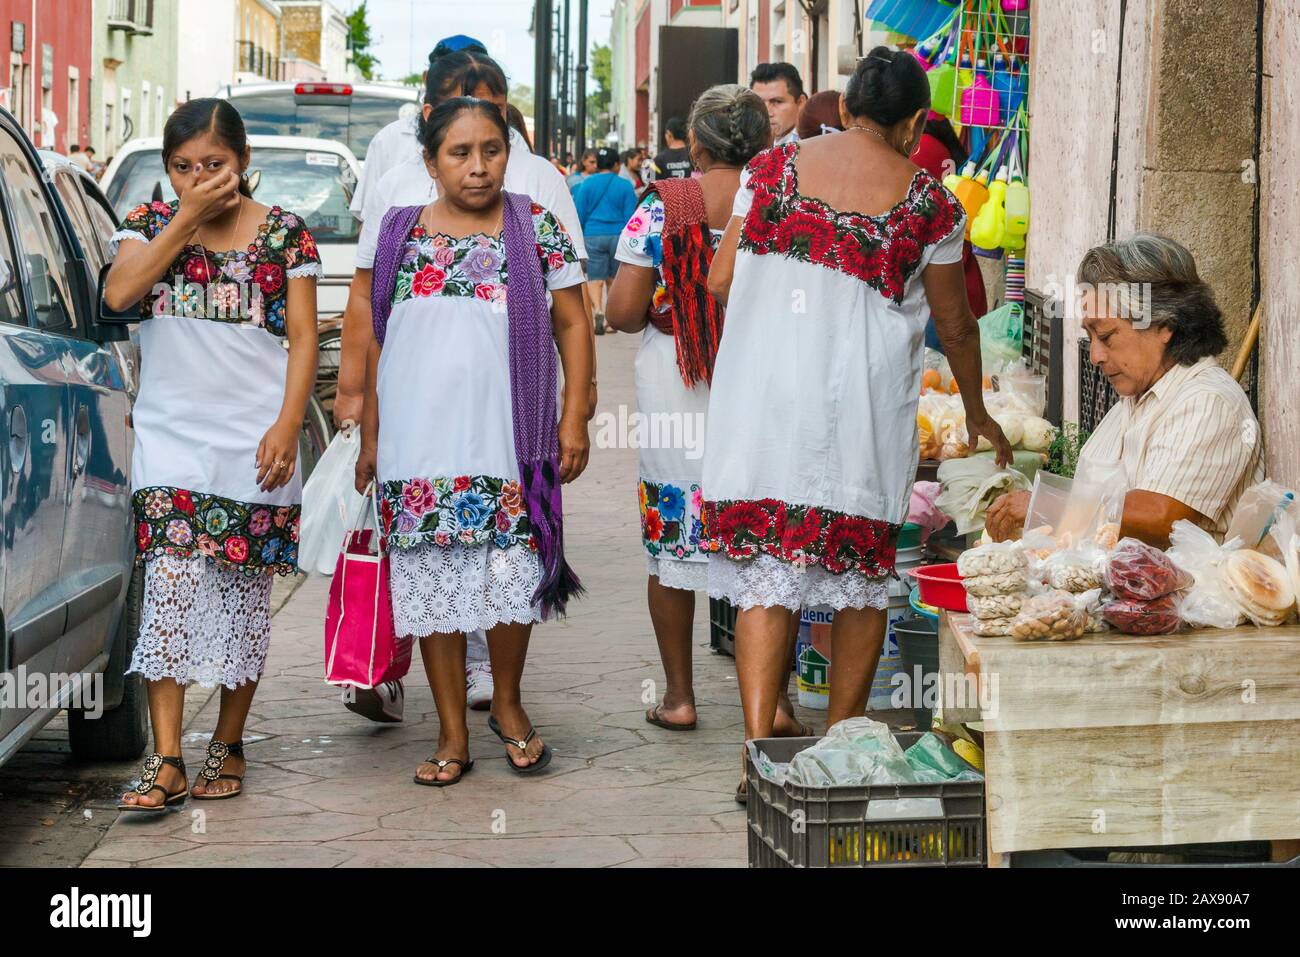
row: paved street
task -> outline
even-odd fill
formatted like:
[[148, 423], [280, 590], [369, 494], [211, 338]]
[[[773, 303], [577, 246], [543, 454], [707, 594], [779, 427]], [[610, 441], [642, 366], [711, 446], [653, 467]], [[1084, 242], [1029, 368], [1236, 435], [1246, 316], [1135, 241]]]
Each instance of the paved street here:
[[[486, 727], [487, 713], [469, 713], [475, 770], [462, 784], [444, 790], [412, 784], [414, 767], [433, 750], [437, 727], [432, 695], [417, 664], [408, 682], [405, 724], [378, 726], [346, 711], [322, 679], [322, 618], [328, 581], [306, 580], [275, 619], [271, 653], [246, 734], [250, 764], [245, 795], [234, 801], [192, 803], [161, 821], [118, 818], [85, 861], [87, 866], [152, 865], [174, 866], [235, 865], [361, 866], [400, 865], [744, 866], [746, 857], [743, 810], [734, 801], [742, 727], [732, 661], [708, 651], [707, 601], [700, 600], [696, 620], [696, 670], [701, 726], [691, 734], [662, 731], [643, 722], [643, 682], [663, 682], [644, 598], [645, 576], [634, 496], [636, 451], [594, 449], [589, 470], [566, 494], [568, 554], [590, 592], [566, 620], [536, 628], [525, 678], [525, 706], [556, 754], [549, 770], [537, 778], [518, 777], [505, 767], [504, 749]], [[598, 339], [602, 411], [633, 404], [632, 362], [639, 336], [617, 335]], [[196, 768], [218, 712], [214, 694], [186, 726], [186, 761]]]

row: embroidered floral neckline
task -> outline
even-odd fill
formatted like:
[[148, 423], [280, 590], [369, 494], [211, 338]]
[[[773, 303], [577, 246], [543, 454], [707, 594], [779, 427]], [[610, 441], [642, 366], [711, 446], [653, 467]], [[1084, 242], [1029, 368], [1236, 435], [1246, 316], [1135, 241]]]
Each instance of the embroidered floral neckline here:
[[[259, 225], [257, 233], [252, 242], [244, 249], [233, 249], [222, 251], [214, 250], [199, 243], [187, 243], [183, 248], [183, 252], [193, 254], [198, 250], [211, 256], [225, 258], [244, 256], [255, 254], [265, 243], [272, 230], [272, 224], [278, 222], [283, 212], [282, 207], [274, 205], [270, 209]], [[179, 200], [172, 204], [172, 215], [175, 215], [179, 205]]]
[[821, 199], [803, 194], [800, 190], [796, 160], [800, 144], [796, 141], [785, 146], [786, 156], [785, 165], [790, 181], [789, 192], [796, 202], [812, 204], [819, 207], [833, 218], [863, 219], [875, 221], [886, 221], [900, 210], [910, 206], [916, 199], [929, 175], [925, 170], [917, 169], [910, 180], [904, 197], [884, 212], [877, 214], [868, 214], [856, 211], [846, 211], [840, 210]]

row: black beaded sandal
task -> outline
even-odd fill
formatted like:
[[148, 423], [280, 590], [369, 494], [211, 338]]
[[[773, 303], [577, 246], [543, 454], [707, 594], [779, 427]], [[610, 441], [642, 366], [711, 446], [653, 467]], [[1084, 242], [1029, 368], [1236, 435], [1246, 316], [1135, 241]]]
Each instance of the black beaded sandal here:
[[220, 780], [232, 780], [241, 785], [230, 791], [217, 794], [191, 794], [195, 800], [220, 800], [234, 798], [242, 793], [242, 776], [221, 773], [226, 759], [230, 755], [243, 757], [243, 743], [239, 742], [229, 744], [213, 739], [209, 744], [203, 769], [199, 773], [200, 777], [210, 783]]
[[473, 769], [474, 763], [473, 759], [462, 760], [458, 758], [439, 759], [435, 755], [430, 757], [423, 763], [432, 764], [437, 768], [437, 773], [443, 772], [448, 765], [456, 765], [461, 769], [459, 774], [454, 778], [447, 780], [439, 780], [435, 777], [428, 779], [421, 778], [417, 773], [414, 777], [414, 782], [422, 786], [445, 787], [457, 784]]
[[[522, 766], [516, 763], [507, 751], [507, 763], [512, 770], [520, 774], [530, 774], [539, 771], [551, 762], [552, 751], [549, 745], [544, 744], [542, 752], [534, 762], [528, 765]], [[489, 729], [506, 745], [514, 746], [526, 754], [526, 748], [528, 744], [536, 735], [535, 728], [530, 727], [528, 734], [522, 739], [515, 739], [505, 736], [499, 724], [494, 716], [490, 716], [488, 722]]]
[[157, 783], [157, 777], [164, 764], [178, 769], [184, 778], [186, 773], [183, 757], [163, 756], [157, 752], [146, 757], [140, 781], [133, 790], [142, 798], [156, 788], [164, 793], [164, 801], [157, 805], [118, 803], [118, 810], [142, 813], [161, 814], [183, 803], [188, 793], [188, 784], [183, 785], [179, 790], [171, 792]]

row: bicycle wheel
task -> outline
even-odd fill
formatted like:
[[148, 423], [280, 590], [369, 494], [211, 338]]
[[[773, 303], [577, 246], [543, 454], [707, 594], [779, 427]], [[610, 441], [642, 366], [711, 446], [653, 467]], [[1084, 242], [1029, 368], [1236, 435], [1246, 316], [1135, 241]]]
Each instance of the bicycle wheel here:
[[315, 394], [328, 409], [332, 407], [332, 403], [336, 395], [341, 355], [341, 327], [321, 331], [318, 340], [318, 366], [316, 375]]
[[306, 481], [328, 445], [334, 433], [330, 417], [318, 397], [312, 394], [309, 398], [304, 418], [300, 440], [299, 460], [301, 464], [303, 482]]

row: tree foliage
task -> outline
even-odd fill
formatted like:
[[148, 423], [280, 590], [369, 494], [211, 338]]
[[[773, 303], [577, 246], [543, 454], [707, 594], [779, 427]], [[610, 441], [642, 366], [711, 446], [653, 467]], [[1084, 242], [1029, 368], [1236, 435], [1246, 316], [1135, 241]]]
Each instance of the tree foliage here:
[[376, 69], [380, 62], [370, 51], [372, 41], [371, 28], [368, 19], [368, 0], [364, 0], [347, 16], [349, 43], [353, 61], [360, 75], [367, 80], [374, 79]]

